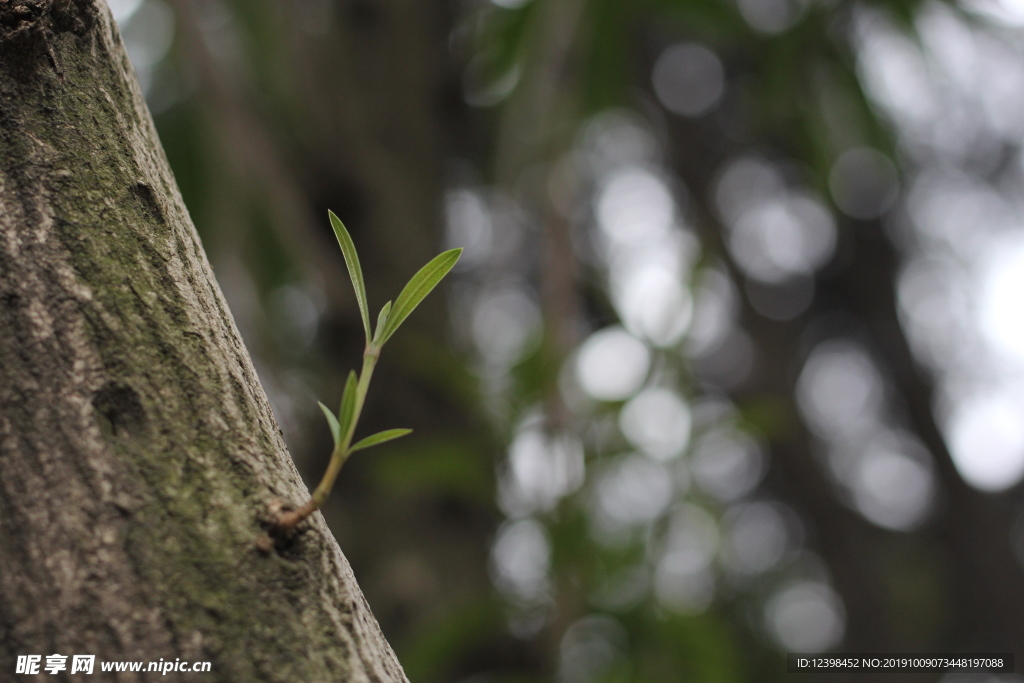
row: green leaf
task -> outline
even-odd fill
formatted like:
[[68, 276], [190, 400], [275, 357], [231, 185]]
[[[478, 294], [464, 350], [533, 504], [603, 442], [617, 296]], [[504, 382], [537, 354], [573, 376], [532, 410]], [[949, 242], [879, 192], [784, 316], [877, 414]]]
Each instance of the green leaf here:
[[371, 339], [368, 304], [364, 279], [355, 246], [350, 235], [342, 222], [333, 212], [329, 210], [329, 217], [337, 239], [343, 253], [344, 259], [353, 284], [366, 336], [367, 342]]
[[447, 251], [435, 257], [416, 273], [398, 296], [386, 322], [384, 331], [378, 344], [383, 345], [413, 311], [455, 265], [462, 253], [462, 248]]
[[350, 450], [355, 451], [367, 448], [399, 438], [412, 432], [411, 429], [400, 428], [387, 430], [367, 437], [356, 443]]
[[344, 390], [339, 413], [340, 422], [339, 427], [339, 432], [342, 438], [349, 433], [355, 409], [357, 389], [357, 381], [355, 371], [350, 371], [346, 383]]
[[378, 343], [392, 307], [392, 302], [388, 301], [381, 310], [379, 314], [376, 328], [373, 341], [375, 345]]
[[333, 438], [334, 446], [337, 447], [341, 437], [340, 425], [338, 420], [329, 408], [325, 406], [322, 402], [317, 402], [328, 421]]

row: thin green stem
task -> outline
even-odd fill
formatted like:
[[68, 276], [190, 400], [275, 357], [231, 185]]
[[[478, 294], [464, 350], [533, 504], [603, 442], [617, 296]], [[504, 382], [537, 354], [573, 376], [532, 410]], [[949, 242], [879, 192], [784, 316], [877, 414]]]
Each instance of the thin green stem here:
[[370, 344], [364, 350], [362, 367], [356, 389], [355, 403], [352, 418], [333, 451], [328, 466], [322, 479], [309, 500], [297, 510], [282, 514], [278, 522], [278, 526], [285, 529], [293, 528], [322, 505], [330, 494], [341, 468], [351, 453], [351, 444], [365, 400], [375, 366], [379, 357], [380, 348]]

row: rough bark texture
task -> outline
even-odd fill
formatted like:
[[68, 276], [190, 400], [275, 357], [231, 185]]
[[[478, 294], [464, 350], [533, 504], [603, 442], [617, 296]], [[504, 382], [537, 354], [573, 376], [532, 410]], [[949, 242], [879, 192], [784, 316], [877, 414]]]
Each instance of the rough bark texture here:
[[[113, 22], [101, 0], [28, 3], [24, 12], [0, 0], [0, 673], [9, 678], [16, 654], [97, 654], [101, 660], [212, 660], [213, 672], [201, 678], [213, 681], [406, 681], [336, 543], [318, 513], [295, 540], [262, 554], [256, 546], [270, 500], [301, 501], [306, 494], [176, 188]], [[122, 673], [117, 680], [145, 680]]]

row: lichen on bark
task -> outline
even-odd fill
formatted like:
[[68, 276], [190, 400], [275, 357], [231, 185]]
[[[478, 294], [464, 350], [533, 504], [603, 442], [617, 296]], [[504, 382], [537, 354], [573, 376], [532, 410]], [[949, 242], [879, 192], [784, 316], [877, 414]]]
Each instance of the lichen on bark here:
[[0, 0], [0, 672], [12, 672], [17, 654], [97, 654], [101, 660], [210, 660], [214, 671], [203, 679], [226, 681], [406, 681], [335, 541], [318, 514], [290, 543], [262, 553], [256, 546], [266, 508], [272, 499], [301, 500], [307, 496], [178, 192], [111, 16], [102, 0]]

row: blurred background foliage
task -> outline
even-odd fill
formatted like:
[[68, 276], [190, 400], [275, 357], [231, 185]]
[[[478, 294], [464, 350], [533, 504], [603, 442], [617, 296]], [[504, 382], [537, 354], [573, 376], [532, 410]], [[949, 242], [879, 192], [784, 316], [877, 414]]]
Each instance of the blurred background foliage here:
[[[365, 429], [413, 427], [416, 436], [348, 463], [325, 512], [390, 642], [415, 682], [782, 681], [785, 651], [1024, 651], [1024, 533], [1020, 480], [1024, 474], [1024, 50], [1021, 0], [295, 0], [109, 0], [144, 88], [172, 166], [296, 460], [310, 484], [318, 480], [331, 448], [315, 401], [335, 402], [361, 350], [359, 315], [326, 216], [329, 207], [345, 220], [361, 253], [375, 310], [430, 256], [446, 245], [467, 250], [443, 297], [427, 302], [392, 344], [369, 399]], [[1021, 681], [1021, 677], [946, 676], [941, 681]]]

